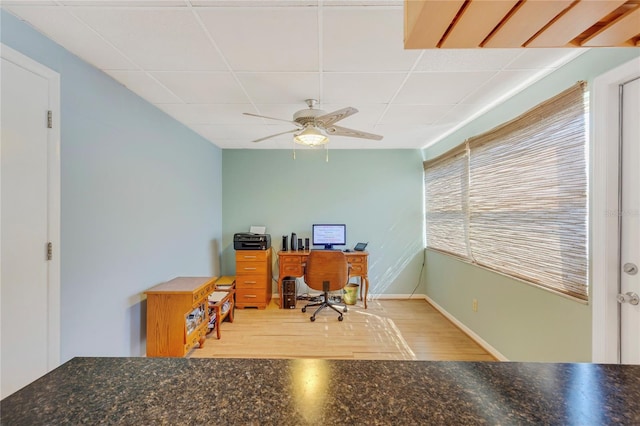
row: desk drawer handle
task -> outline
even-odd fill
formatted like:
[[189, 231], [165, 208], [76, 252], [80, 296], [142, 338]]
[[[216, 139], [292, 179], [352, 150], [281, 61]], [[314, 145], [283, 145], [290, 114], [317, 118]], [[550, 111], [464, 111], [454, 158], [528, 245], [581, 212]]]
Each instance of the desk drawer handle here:
[[258, 268], [254, 267], [246, 267], [242, 269], [249, 271], [247, 270], [255, 270]]
[[256, 281], [244, 281], [245, 284], [255, 284], [258, 282]]
[[249, 256], [245, 255], [244, 258], [247, 259], [256, 259], [257, 256]]
[[258, 296], [256, 295], [244, 295], [245, 298], [255, 298]]

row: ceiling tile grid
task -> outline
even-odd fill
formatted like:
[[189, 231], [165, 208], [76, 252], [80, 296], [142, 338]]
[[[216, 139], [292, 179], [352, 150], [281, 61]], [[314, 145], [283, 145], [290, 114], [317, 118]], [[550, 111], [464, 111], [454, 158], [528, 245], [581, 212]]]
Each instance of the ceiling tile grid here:
[[[63, 0], [50, 1], [6, 0], [3, 7], [78, 56], [100, 69], [132, 91], [223, 149], [292, 149], [295, 127], [293, 114], [306, 108], [305, 99], [318, 99], [316, 108], [330, 112], [350, 106], [360, 111], [336, 124], [340, 126], [385, 136], [381, 141], [330, 135], [329, 148], [366, 149], [421, 148], [532, 78], [550, 72], [583, 49], [445, 49], [409, 50], [404, 48], [404, 1], [398, 0]], [[288, 132], [256, 143], [251, 141], [284, 132]], [[244, 112], [278, 119], [247, 116]]]

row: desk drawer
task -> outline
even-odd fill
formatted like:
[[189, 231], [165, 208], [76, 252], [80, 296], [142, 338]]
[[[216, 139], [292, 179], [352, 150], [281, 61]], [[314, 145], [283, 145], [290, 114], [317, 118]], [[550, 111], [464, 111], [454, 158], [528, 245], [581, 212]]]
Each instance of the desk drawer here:
[[236, 251], [236, 262], [259, 261], [265, 261], [268, 257], [269, 251], [267, 250], [260, 251], [256, 250], [245, 251], [239, 250], [241, 251]]
[[366, 270], [366, 266], [365, 266], [361, 264], [351, 264], [351, 267], [349, 272], [351, 276], [354, 276], [363, 274]]
[[304, 270], [301, 264], [283, 264], [280, 268], [283, 276], [302, 276], [304, 272]]
[[236, 290], [239, 291], [239, 290], [260, 289], [263, 291], [266, 291], [267, 285], [267, 278], [263, 275], [242, 275], [236, 277]]
[[295, 264], [300, 265], [302, 262], [302, 256], [295, 255], [291, 256], [287, 255], [282, 255], [280, 258], [280, 262], [284, 264]]
[[251, 305], [252, 304], [263, 304], [267, 302], [267, 295], [264, 289], [256, 291], [249, 289], [238, 289], [236, 293], [236, 303], [239, 304]]
[[267, 270], [267, 264], [263, 261], [244, 261], [236, 263], [236, 276], [242, 275], [251, 274], [266, 274]]

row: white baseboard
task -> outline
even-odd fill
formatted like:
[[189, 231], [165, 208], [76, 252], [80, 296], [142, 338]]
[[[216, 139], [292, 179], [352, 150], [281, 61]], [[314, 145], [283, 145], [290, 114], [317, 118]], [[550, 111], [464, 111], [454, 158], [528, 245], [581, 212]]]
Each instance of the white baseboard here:
[[425, 295], [424, 298], [429, 303], [437, 310], [478, 344], [498, 360], [501, 361], [510, 361], [506, 357], [479, 336], [465, 325], [458, 320], [452, 315], [429, 297]]
[[424, 300], [427, 296], [423, 294], [410, 294], [412, 295], [404, 294], [368, 294], [368, 300], [395, 300], [399, 299], [403, 300], [414, 299]]

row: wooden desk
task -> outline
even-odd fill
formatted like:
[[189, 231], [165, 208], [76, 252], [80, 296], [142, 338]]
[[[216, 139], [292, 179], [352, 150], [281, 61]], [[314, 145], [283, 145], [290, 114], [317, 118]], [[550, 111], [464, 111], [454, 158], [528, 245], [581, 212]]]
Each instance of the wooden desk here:
[[[304, 275], [304, 267], [309, 253], [308, 249], [303, 251], [278, 251], [279, 272], [278, 283], [278, 292], [280, 296], [279, 306], [282, 310], [282, 282], [285, 277], [300, 277]], [[368, 274], [368, 252], [353, 251], [344, 253], [347, 257], [347, 259], [350, 264], [350, 272], [349, 277], [360, 277], [360, 299], [364, 301], [364, 308], [367, 309], [367, 298], [369, 285]]]

